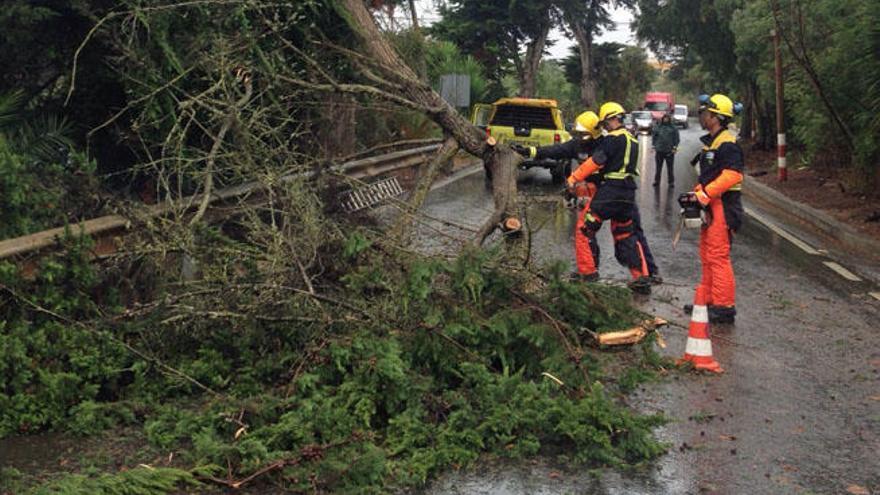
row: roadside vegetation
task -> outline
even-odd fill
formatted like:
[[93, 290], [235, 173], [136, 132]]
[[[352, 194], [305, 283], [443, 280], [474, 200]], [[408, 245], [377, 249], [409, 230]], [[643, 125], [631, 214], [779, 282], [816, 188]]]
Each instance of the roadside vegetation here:
[[776, 144], [774, 65], [771, 30], [780, 32], [784, 77], [786, 124], [789, 145], [802, 151], [803, 165], [833, 170], [845, 181], [847, 189], [861, 193], [872, 193], [877, 190], [880, 155], [880, 87], [877, 83], [880, 70], [878, 23], [880, 19], [880, 5], [875, 2], [818, 0], [674, 1], [638, 0], [637, 33], [656, 54], [673, 63], [669, 78], [680, 84], [682, 89], [695, 95], [701, 92], [725, 92], [744, 103], [745, 109], [739, 120], [742, 135], [752, 140], [756, 149], [773, 149]]

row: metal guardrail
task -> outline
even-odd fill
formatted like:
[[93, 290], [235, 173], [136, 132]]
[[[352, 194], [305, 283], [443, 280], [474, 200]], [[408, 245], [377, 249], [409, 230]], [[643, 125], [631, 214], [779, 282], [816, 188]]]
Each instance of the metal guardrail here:
[[[68, 230], [75, 235], [106, 236], [129, 229], [134, 221], [121, 215], [108, 215], [97, 218], [10, 239], [0, 241], [0, 259], [5, 259], [42, 250], [56, 245]], [[440, 140], [435, 143], [414, 148], [355, 160], [330, 168], [331, 172], [340, 173], [358, 179], [368, 178], [423, 164], [435, 152], [441, 147]], [[257, 180], [240, 185], [219, 190], [212, 194], [209, 203], [215, 203], [233, 199], [261, 190], [265, 186]], [[197, 206], [204, 196], [200, 194], [185, 198], [173, 204], [144, 205], [146, 217], [155, 217], [167, 214], [177, 209]], [[303, 177], [302, 173], [281, 176], [280, 180], [284, 182]], [[318, 171], [305, 174], [310, 178], [318, 175]]]

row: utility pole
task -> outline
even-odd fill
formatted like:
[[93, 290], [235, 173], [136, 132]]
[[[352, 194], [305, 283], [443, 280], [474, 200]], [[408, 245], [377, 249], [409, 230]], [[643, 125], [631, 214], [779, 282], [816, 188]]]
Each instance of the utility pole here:
[[781, 56], [780, 47], [780, 39], [778, 30], [775, 29], [770, 32], [773, 38], [774, 50], [775, 68], [776, 106], [777, 140], [778, 164], [778, 177], [779, 181], [787, 181], [786, 155], [786, 137], [784, 123], [784, 93]]

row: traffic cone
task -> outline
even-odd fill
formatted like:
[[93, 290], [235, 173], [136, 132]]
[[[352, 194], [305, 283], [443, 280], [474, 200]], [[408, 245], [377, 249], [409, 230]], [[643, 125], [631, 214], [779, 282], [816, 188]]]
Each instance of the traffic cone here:
[[708, 311], [704, 287], [700, 284], [696, 289], [687, 342], [684, 357], [678, 360], [677, 364], [689, 362], [697, 369], [722, 374], [723, 370], [713, 356], [711, 342], [709, 335]]

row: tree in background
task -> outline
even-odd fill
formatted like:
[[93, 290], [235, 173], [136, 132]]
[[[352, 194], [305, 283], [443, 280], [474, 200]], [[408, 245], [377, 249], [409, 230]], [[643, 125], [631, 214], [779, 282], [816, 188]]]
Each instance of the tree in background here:
[[[768, 149], [775, 141], [773, 63], [771, 29], [779, 30], [782, 41], [787, 127], [790, 131], [790, 144], [803, 147], [808, 160], [837, 166], [858, 165], [875, 176], [880, 153], [879, 127], [880, 99], [880, 34], [880, 3], [851, 0], [720, 0], [697, 2], [682, 0], [639, 0], [640, 13], [636, 21], [638, 35], [657, 53], [674, 61], [677, 67], [670, 74], [689, 86], [702, 85], [702, 91], [724, 91], [744, 100], [743, 135], [754, 138], [756, 146]], [[862, 188], [872, 189], [871, 181], [858, 180]]]
[[[514, 2], [507, 0], [453, 0], [439, 9], [442, 19], [431, 27], [431, 32], [438, 38], [452, 42], [464, 53], [472, 56], [486, 67], [487, 73], [494, 86], [493, 97], [502, 97], [502, 80], [509, 67], [513, 67], [518, 77], [521, 96], [530, 97], [535, 94], [537, 78], [540, 62], [547, 44], [547, 36], [559, 14], [552, 0], [525, 0]], [[520, 51], [525, 46], [525, 52]]]
[[[102, 16], [118, 3], [110, 0], [56, 0], [36, 2], [28, 0], [5, 0], [0, 11], [0, 49], [0, 94], [20, 92], [23, 99], [22, 111], [29, 113], [37, 109], [40, 113], [54, 115], [70, 124], [67, 134], [78, 147], [86, 148], [86, 132], [112, 116], [112, 108], [124, 105], [126, 97], [121, 78], [108, 60], [112, 52], [104, 39], [96, 39], [81, 50], [78, 57], [79, 71], [79, 86], [73, 96], [68, 98], [71, 68], [75, 52], [94, 24], [94, 20]], [[90, 152], [98, 159], [99, 173], [112, 174], [130, 166], [133, 158], [114, 129], [105, 129], [89, 137]], [[117, 181], [113, 185], [122, 186], [125, 181]]]
[[[638, 0], [639, 9], [635, 22], [637, 34], [660, 58], [673, 61], [678, 67], [671, 72], [670, 76], [684, 82], [686, 87], [700, 93], [724, 92], [735, 99], [744, 101], [745, 113], [742, 119], [743, 123], [742, 134], [749, 136], [755, 134], [753, 124], [756, 114], [762, 116], [761, 123], [766, 124], [766, 116], [771, 114], [765, 111], [755, 111], [761, 95], [757, 93], [757, 72], [745, 62], [738, 61], [737, 40], [731, 23], [745, 3], [741, 0], [718, 0], [695, 2], [680, 0]], [[767, 132], [766, 125], [759, 125], [757, 141], [763, 148], [775, 136], [775, 132]]]
[[634, 0], [611, 1], [607, 0], [561, 0], [560, 6], [568, 33], [575, 38], [578, 48], [580, 75], [575, 80], [579, 81], [581, 106], [586, 107], [593, 107], [598, 105], [597, 94], [597, 83], [595, 79], [594, 62], [592, 57], [593, 51], [593, 38], [607, 28], [614, 26], [608, 8], [612, 6], [620, 6], [633, 7]]
[[[594, 45], [591, 58], [594, 64], [594, 71], [597, 88], [596, 101], [617, 101], [630, 111], [641, 106], [645, 92], [649, 89], [655, 77], [655, 71], [647, 62], [647, 55], [644, 49], [636, 46], [630, 46], [612, 42]], [[570, 55], [564, 60], [566, 78], [573, 84], [580, 85], [583, 72], [578, 48], [572, 47]]]
[[468, 75], [470, 79], [470, 101], [482, 101], [487, 98], [489, 90], [489, 82], [485, 75], [483, 66], [471, 56], [462, 54], [454, 44], [446, 41], [428, 41], [427, 46], [427, 63], [428, 79], [438, 91], [440, 76], [451, 73]]
[[813, 0], [772, 0], [770, 5], [775, 27], [779, 30], [785, 50], [783, 56], [788, 62], [786, 97], [790, 102], [793, 124], [791, 130], [806, 147], [809, 156], [827, 155], [835, 162], [853, 162], [876, 174], [880, 150], [877, 121], [880, 63], [880, 36], [877, 31], [880, 20], [880, 2]]
[[[739, 73], [743, 74], [746, 84], [745, 110], [742, 119], [742, 135], [752, 138], [756, 149], [769, 150], [775, 146], [775, 74], [773, 50], [767, 47], [771, 43], [770, 33], [773, 28], [773, 21], [766, 1], [748, 3], [732, 17], [731, 28], [737, 34], [735, 47]], [[702, 69], [702, 64], [697, 59], [698, 68]]]
[[574, 83], [568, 80], [562, 61], [549, 59], [543, 61], [538, 76], [538, 89], [537, 93], [538, 97], [556, 99], [565, 121], [572, 122], [578, 114], [584, 111], [580, 99], [580, 88]]

